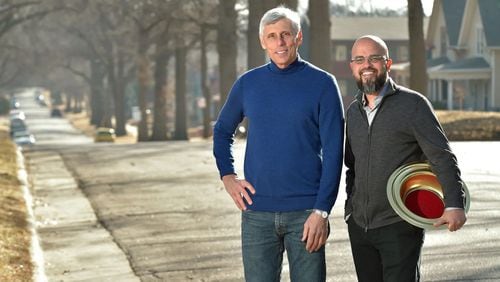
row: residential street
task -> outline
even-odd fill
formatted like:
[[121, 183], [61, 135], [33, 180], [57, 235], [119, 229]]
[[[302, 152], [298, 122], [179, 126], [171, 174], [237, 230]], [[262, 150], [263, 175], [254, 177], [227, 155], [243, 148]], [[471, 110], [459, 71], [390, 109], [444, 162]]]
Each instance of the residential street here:
[[[223, 188], [217, 172], [209, 141], [185, 142], [149, 142], [137, 144], [94, 144], [91, 139], [76, 132], [65, 119], [49, 118], [49, 109], [38, 107], [31, 97], [22, 97], [21, 104], [26, 113], [28, 126], [38, 139], [37, 145], [24, 152], [32, 187], [35, 217], [44, 259], [44, 272], [49, 281], [243, 281], [240, 245], [240, 214]], [[500, 179], [500, 142], [455, 142], [451, 144], [456, 154], [471, 195], [471, 208], [468, 215], [468, 222], [462, 230], [452, 233], [445, 230], [433, 230], [426, 233], [422, 264], [423, 281], [500, 281]], [[327, 246], [328, 281], [356, 281], [345, 224], [342, 219], [344, 196], [342, 182], [338, 199], [331, 219], [332, 231]], [[239, 141], [235, 150], [240, 170], [245, 142]], [[288, 281], [288, 265], [283, 268], [283, 281]]]

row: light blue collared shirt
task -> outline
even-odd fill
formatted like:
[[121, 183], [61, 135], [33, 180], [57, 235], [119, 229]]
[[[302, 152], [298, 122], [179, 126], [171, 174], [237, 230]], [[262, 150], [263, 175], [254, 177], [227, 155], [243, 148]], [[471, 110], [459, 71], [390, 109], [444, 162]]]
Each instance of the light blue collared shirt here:
[[368, 105], [368, 103], [366, 99], [366, 94], [363, 93], [363, 99], [362, 97], [363, 107], [367, 115], [369, 126], [372, 122], [381, 102], [387, 91], [388, 85], [387, 81], [379, 93], [376, 97], [374, 103], [374, 107], [372, 110]]

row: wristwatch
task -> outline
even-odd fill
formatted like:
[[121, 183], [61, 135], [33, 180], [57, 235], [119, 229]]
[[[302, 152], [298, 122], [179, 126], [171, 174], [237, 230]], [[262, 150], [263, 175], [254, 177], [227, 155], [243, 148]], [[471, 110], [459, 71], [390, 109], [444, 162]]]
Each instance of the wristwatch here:
[[314, 209], [313, 212], [320, 215], [322, 218], [327, 219], [329, 215], [328, 216], [328, 212], [317, 209]]

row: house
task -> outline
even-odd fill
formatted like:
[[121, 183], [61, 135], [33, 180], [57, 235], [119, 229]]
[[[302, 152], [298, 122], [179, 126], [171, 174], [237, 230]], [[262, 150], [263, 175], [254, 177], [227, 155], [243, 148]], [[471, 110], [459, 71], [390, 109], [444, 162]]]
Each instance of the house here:
[[[389, 50], [389, 55], [393, 60], [394, 64], [408, 64], [409, 56], [409, 45], [408, 24], [407, 17], [353, 17], [331, 16], [331, 31], [333, 67], [331, 71], [335, 76], [338, 82], [345, 106], [346, 106], [352, 101], [358, 90], [350, 69], [351, 49], [354, 42], [358, 37], [369, 34], [378, 36], [384, 40], [388, 46]], [[399, 76], [398, 72], [405, 72], [404, 66], [400, 71], [397, 67], [391, 70], [391, 76], [395, 78], [400, 84], [406, 85], [407, 81], [407, 75]], [[427, 22], [428, 21], [424, 21], [424, 26]]]
[[429, 97], [437, 108], [468, 110], [500, 110], [500, 33], [496, 28], [500, 26], [500, 1], [496, 0], [435, 0], [427, 32], [427, 41], [430, 57], [427, 63], [427, 69], [429, 80]]

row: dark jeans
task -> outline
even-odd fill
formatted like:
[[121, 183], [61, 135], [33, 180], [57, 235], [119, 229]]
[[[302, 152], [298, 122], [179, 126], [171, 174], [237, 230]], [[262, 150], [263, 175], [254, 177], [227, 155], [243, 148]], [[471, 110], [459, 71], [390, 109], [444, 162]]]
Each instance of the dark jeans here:
[[420, 256], [424, 238], [424, 230], [414, 226], [404, 221], [399, 222], [386, 226], [374, 229], [369, 229], [366, 231], [355, 223], [352, 217], [348, 221], [348, 228], [354, 262], [358, 279], [361, 282], [375, 282], [379, 281], [392, 282], [401, 282], [420, 281]]
[[304, 223], [311, 213], [311, 209], [306, 211], [282, 212], [269, 212], [247, 211], [242, 212], [242, 248], [245, 277], [245, 281], [266, 282], [279, 282], [281, 274], [283, 255], [284, 250], [286, 250], [290, 269], [290, 281], [305, 282], [326, 281], [326, 275], [325, 251], [324, 246], [317, 252], [309, 253], [305, 248], [305, 242], [301, 241]]

